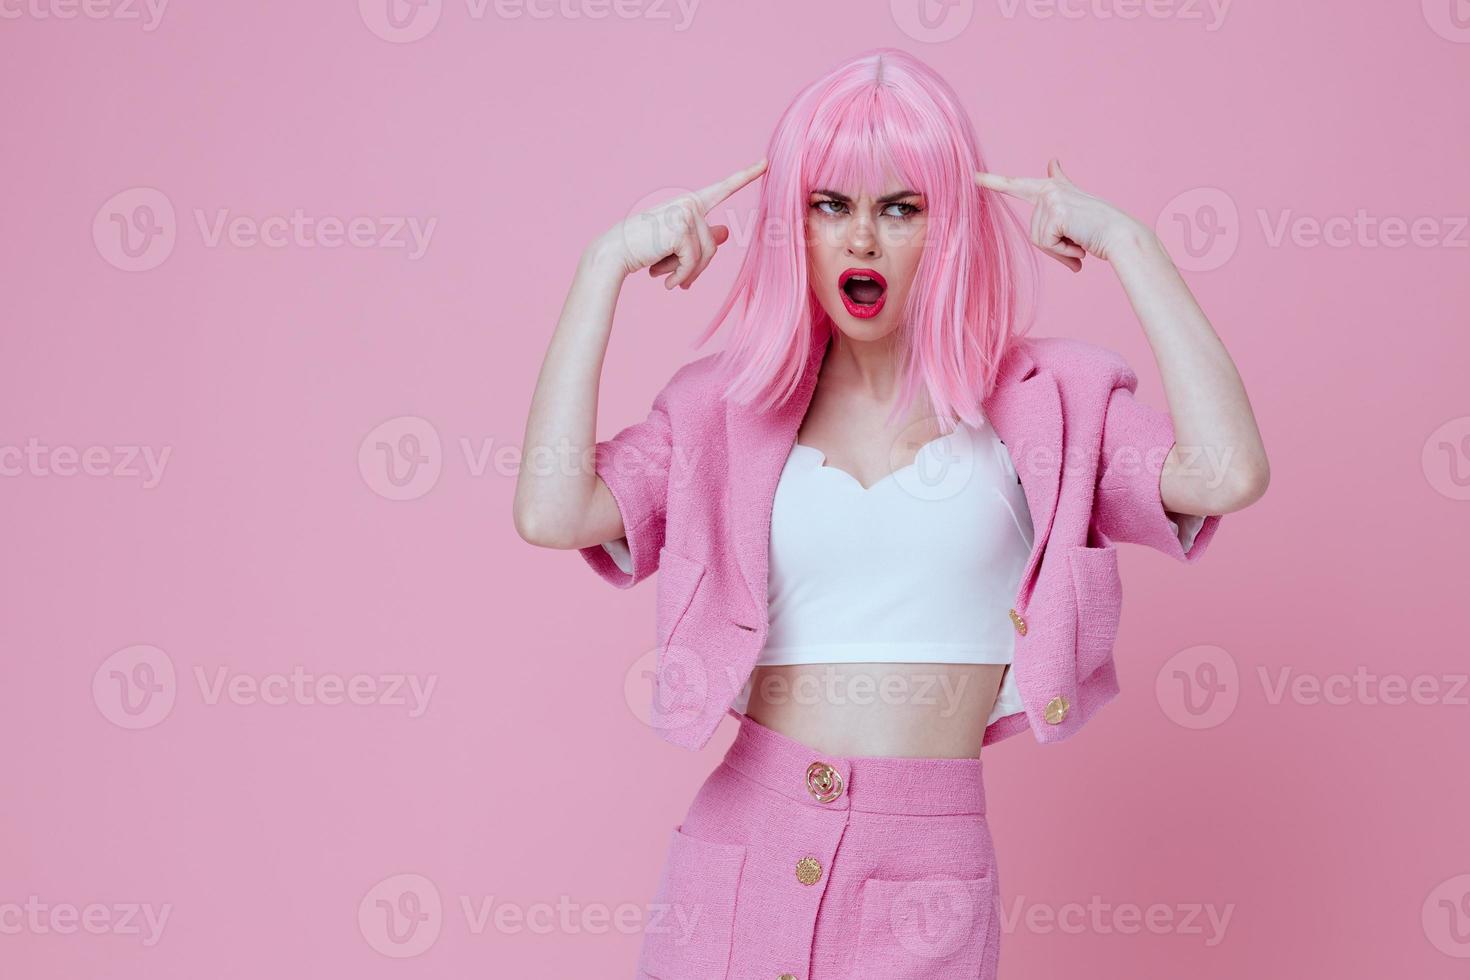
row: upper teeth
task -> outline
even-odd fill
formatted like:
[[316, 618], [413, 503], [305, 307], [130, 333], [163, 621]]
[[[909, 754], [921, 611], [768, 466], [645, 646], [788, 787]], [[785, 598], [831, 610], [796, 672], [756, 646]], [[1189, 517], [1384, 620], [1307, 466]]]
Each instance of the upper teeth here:
[[866, 276], [858, 275], [849, 276], [849, 281], [864, 281], [876, 283], [876, 280]]

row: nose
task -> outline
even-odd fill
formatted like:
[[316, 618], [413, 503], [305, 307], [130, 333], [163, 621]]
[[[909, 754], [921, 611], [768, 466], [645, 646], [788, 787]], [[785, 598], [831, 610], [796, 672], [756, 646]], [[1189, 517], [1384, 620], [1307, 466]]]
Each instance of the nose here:
[[855, 258], [870, 259], [878, 257], [879, 251], [875, 225], [871, 218], [865, 214], [859, 214], [848, 223], [845, 247], [847, 254]]

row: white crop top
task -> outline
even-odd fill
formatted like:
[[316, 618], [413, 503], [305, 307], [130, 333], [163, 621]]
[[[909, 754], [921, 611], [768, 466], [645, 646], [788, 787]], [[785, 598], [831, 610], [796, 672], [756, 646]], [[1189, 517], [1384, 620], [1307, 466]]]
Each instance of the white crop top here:
[[865, 487], [846, 471], [826, 465], [822, 451], [800, 443], [793, 445], [776, 489], [771, 520], [768, 588], [769, 632], [757, 665], [860, 662], [1010, 664], [1014, 645], [1014, 626], [1008, 614], [1034, 541], [1030, 514], [1008, 452], [988, 423], [976, 428], [963, 424], [923, 445], [912, 463]]
[[[865, 488], [848, 472], [827, 465], [820, 449], [794, 443], [779, 479], [772, 511], [768, 583], [769, 631], [758, 665], [861, 662], [1012, 663], [1015, 631], [1008, 614], [1034, 541], [1030, 512], [1009, 452], [988, 422], [977, 428], [964, 424], [921, 447], [913, 463]], [[1024, 709], [1013, 669], [1006, 671], [987, 725]], [[1187, 552], [1205, 518], [1170, 514], [1171, 522]], [[626, 537], [602, 544], [619, 568], [632, 571]], [[731, 705], [739, 713], [746, 712], [752, 687], [748, 682]]]

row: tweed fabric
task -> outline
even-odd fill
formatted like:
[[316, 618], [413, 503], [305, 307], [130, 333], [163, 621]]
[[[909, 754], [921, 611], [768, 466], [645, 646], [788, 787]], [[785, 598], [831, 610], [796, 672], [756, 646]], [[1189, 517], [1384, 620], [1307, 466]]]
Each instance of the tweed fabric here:
[[[996, 977], [1000, 936], [998, 878], [979, 759], [832, 757], [737, 714], [741, 728], [723, 760], [701, 787], [681, 824], [675, 829], [653, 904], [665, 926], [646, 932], [636, 975], [644, 980], [774, 980], [786, 974], [801, 980], [961, 980]], [[843, 781], [842, 794], [822, 803], [808, 790], [807, 771], [815, 761], [829, 765]]]
[[[1183, 535], [1178, 517], [1162, 505], [1161, 468], [1176, 438], [1170, 416], [1134, 399], [1138, 377], [1118, 353], [1077, 339], [1026, 337], [1010, 346], [982, 409], [1010, 454], [1025, 494], [1036, 535], [1012, 606], [1027, 626], [1017, 634], [1012, 671], [1021, 709], [989, 722], [983, 739], [986, 746], [1030, 729], [1040, 743], [1068, 739], [1120, 691], [1113, 651], [1122, 600], [1115, 545], [1125, 541], [1146, 546], [1188, 564], [1205, 554], [1222, 519], [1210, 514]], [[657, 573], [651, 721], [661, 738], [693, 750], [706, 745], [728, 708], [737, 701], [768, 638], [769, 531], [776, 485], [813, 395], [832, 331], [829, 325], [812, 337], [804, 369], [791, 396], [774, 409], [758, 411], [723, 399], [715, 354], [684, 364], [658, 395], [648, 416], [595, 446], [595, 466], [622, 513], [630, 571], [601, 543], [579, 549], [588, 566], [604, 581], [624, 590]]]

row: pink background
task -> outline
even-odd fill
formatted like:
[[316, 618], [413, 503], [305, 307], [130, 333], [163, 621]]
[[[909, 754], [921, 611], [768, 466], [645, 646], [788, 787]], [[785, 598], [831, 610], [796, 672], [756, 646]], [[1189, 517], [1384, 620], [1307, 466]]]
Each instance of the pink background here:
[[[1261, 504], [1232, 517], [1200, 566], [1125, 549], [1120, 697], [1078, 739], [1045, 749], [1023, 734], [985, 755], [1005, 907], [1002, 976], [1463, 976], [1470, 967], [1470, 691], [1464, 684], [1470, 453], [1466, 96], [1470, 37], [1446, 3], [1338, 4], [1141, 5], [1118, 1], [957, 4], [930, 30], [909, 3], [781, 3], [649, 3], [479, 6], [475, 0], [433, 0], [395, 29], [383, 1], [169, 5], [155, 24], [143, 7], [19, 0], [0, 9], [3, 332], [0, 336], [0, 664], [0, 976], [23, 978], [629, 976], [670, 830], [733, 733], [729, 720], [698, 757], [662, 743], [642, 722], [639, 669], [653, 639], [653, 587], [620, 594], [597, 581], [578, 556], [524, 545], [509, 508], [528, 399], [580, 249], [633, 209], [758, 159], [777, 116], [800, 86], [840, 58], [880, 44], [926, 58], [963, 93], [996, 171], [1037, 175], [1055, 153], [1080, 185], [1159, 225], [1245, 377], [1272, 458], [1273, 485]], [[690, 349], [738, 263], [732, 249], [686, 294], [634, 277], [625, 288], [602, 387], [600, 435], [638, 418]], [[1142, 399], [1163, 407], [1156, 367], [1115, 279], [1099, 264], [1077, 277], [1047, 261], [1042, 333], [1074, 335], [1121, 350], [1140, 371]], [[219, 212], [260, 222], [299, 211], [313, 219], [366, 217], [362, 244], [328, 248], [314, 230], [265, 244], [209, 237]], [[294, 670], [367, 693], [354, 704], [271, 686]], [[385, 938], [380, 897], [408, 910], [405, 891], [425, 900], [417, 925]], [[379, 241], [407, 216], [433, 228], [423, 254]], [[1178, 684], [1209, 659], [1223, 687], [1204, 702]], [[386, 469], [378, 443], [422, 457], [405, 484]], [[392, 684], [406, 674], [434, 687], [421, 713]], [[1418, 239], [1387, 245], [1375, 223], [1418, 220]], [[138, 221], [130, 257], [113, 216]], [[169, 916], [153, 936], [132, 905]], [[160, 480], [148, 477], [143, 452], [167, 456]], [[749, 228], [750, 190], [729, 211]]]

